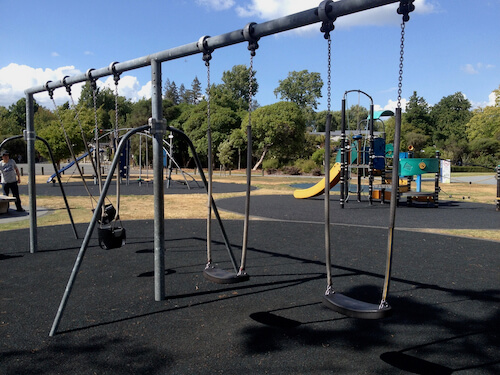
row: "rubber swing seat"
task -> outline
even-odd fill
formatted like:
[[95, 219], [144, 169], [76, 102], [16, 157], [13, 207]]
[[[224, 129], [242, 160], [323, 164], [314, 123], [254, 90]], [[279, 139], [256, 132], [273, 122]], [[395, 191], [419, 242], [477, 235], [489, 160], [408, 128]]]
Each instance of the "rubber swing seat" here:
[[210, 266], [206, 268], [203, 272], [205, 278], [210, 281], [215, 283], [222, 284], [232, 284], [237, 283], [244, 282], [249, 280], [249, 275], [246, 273], [238, 274], [234, 272], [230, 272], [222, 269]]
[[323, 303], [329, 308], [346, 316], [363, 319], [381, 319], [389, 316], [392, 312], [392, 308], [387, 304], [382, 307], [380, 305], [364, 302], [347, 296], [340, 293], [331, 293], [324, 296]]

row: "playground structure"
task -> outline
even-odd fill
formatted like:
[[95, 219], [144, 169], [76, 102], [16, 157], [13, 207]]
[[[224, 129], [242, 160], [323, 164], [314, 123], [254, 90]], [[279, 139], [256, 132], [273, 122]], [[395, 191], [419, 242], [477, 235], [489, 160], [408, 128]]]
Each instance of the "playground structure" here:
[[[99, 220], [109, 186], [119, 162], [119, 156], [131, 136], [142, 131], [149, 130], [153, 138], [153, 165], [154, 181], [153, 185], [155, 210], [154, 217], [154, 271], [155, 301], [165, 300], [165, 267], [164, 260], [165, 244], [164, 221], [164, 198], [162, 148], [163, 139], [167, 130], [175, 130], [168, 126], [162, 116], [161, 63], [167, 61], [201, 53], [205, 56], [216, 49], [247, 41], [252, 58], [258, 46], [257, 41], [262, 37], [322, 21], [321, 30], [328, 41], [329, 58], [328, 71], [328, 112], [326, 130], [329, 134], [331, 118], [330, 107], [330, 58], [331, 44], [330, 33], [333, 29], [333, 21], [339, 17], [385, 5], [398, 2], [397, 0], [333, 1], [325, 0], [316, 8], [260, 24], [250, 23], [243, 29], [214, 37], [202, 37], [199, 41], [122, 63], [113, 63], [108, 67], [100, 69], [90, 69], [84, 74], [64, 78], [58, 82], [48, 82], [44, 85], [26, 90], [26, 100], [27, 120], [25, 132], [29, 169], [30, 252], [34, 253], [37, 249], [36, 214], [36, 187], [34, 177], [34, 139], [35, 141], [33, 98], [34, 94], [46, 91], [50, 93], [57, 88], [66, 87], [79, 82], [90, 81], [93, 86], [97, 79], [113, 74], [115, 77], [125, 71], [150, 66], [152, 81], [152, 116], [147, 124], [127, 132], [117, 146], [115, 155], [82, 244], [51, 330], [50, 335], [55, 334], [81, 263], [96, 224]], [[333, 291], [331, 280], [329, 201], [328, 197], [330, 184], [329, 168], [325, 167], [325, 247], [327, 262], [327, 290], [323, 301], [333, 309], [347, 315], [372, 319], [384, 317], [392, 310], [386, 300], [389, 287], [396, 202], [395, 196], [391, 196], [391, 205], [387, 261], [382, 299], [379, 305], [371, 304], [356, 300]], [[401, 50], [398, 101], [396, 115], [395, 150], [399, 149], [401, 114], [402, 69], [403, 43], [401, 43]], [[414, 10], [413, 0], [401, 0], [398, 12], [403, 19], [401, 26], [403, 36], [405, 23], [409, 20], [409, 13]], [[327, 136], [325, 157], [327, 167], [330, 164], [330, 140]], [[208, 210], [217, 209], [208, 187]], [[246, 245], [248, 216], [248, 208], [245, 223], [243, 253]], [[393, 187], [397, 175], [398, 163], [393, 168]], [[247, 192], [250, 188], [250, 173], [247, 173]], [[248, 138], [251, 141], [251, 124], [249, 119]], [[242, 263], [240, 270], [244, 268], [244, 255], [242, 255]], [[251, 157], [251, 143], [249, 143], [249, 154]]]
[[[371, 96], [360, 90], [347, 90], [342, 100], [341, 145], [334, 164], [329, 173], [329, 189], [340, 183], [340, 205], [343, 209], [352, 192], [350, 188], [351, 174], [354, 169], [357, 177], [356, 189], [357, 201], [361, 201], [362, 186], [361, 181], [362, 176], [368, 177], [368, 199], [370, 206], [375, 200], [384, 203], [390, 200], [393, 187], [391, 174], [394, 166], [394, 144], [386, 144], [385, 133], [385, 125], [380, 137], [375, 137], [374, 130], [374, 121], [382, 121], [379, 117], [388, 116], [394, 116], [394, 112], [386, 110], [380, 111], [374, 111], [373, 100]], [[397, 204], [405, 196], [407, 205], [411, 205], [415, 201], [428, 203], [438, 208], [440, 165], [439, 152], [436, 152], [436, 158], [413, 158], [413, 146], [409, 146], [410, 152], [399, 152], [397, 161], [399, 174], [397, 182]], [[367, 118], [357, 122], [357, 129], [353, 130], [347, 128], [346, 101], [348, 94], [354, 92], [365, 95], [370, 101], [370, 110]], [[306, 189], [296, 189], [293, 194], [295, 198], [302, 199], [314, 197], [324, 193], [325, 177], [314, 185]], [[433, 192], [421, 192], [421, 176], [426, 173], [433, 173], [435, 177], [435, 187]], [[410, 185], [416, 175], [416, 191], [412, 191]], [[366, 122], [364, 134], [359, 126], [362, 122]], [[380, 183], [374, 184], [377, 175], [381, 179]]]

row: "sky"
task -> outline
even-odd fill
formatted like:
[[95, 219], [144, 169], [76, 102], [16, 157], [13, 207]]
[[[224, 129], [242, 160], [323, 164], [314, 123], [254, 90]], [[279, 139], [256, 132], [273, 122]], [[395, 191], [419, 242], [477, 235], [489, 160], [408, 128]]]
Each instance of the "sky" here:
[[[204, 35], [214, 36], [241, 29], [249, 22], [259, 23], [317, 7], [320, 0], [90, 0], [80, 1], [64, 0], [0, 0], [0, 106], [8, 107], [24, 97], [24, 90], [86, 71], [90, 68], [105, 68], [115, 61], [123, 62], [197, 41]], [[405, 27], [402, 108], [414, 91], [431, 106], [448, 96], [461, 91], [475, 108], [494, 104], [492, 92], [500, 87], [500, 28], [497, 23], [500, 13], [500, 0], [415, 0], [416, 8]], [[335, 29], [332, 33], [332, 110], [339, 110], [346, 90], [362, 90], [373, 98], [376, 109], [394, 109], [397, 99], [401, 30], [401, 16], [396, 13], [397, 3], [343, 17], [335, 20]], [[256, 99], [261, 106], [271, 104], [279, 100], [273, 92], [290, 71], [320, 72], [324, 85], [318, 110], [326, 110], [327, 44], [318, 24], [262, 38], [253, 63], [259, 87]], [[206, 68], [200, 54], [162, 63], [163, 83], [168, 79], [189, 88], [195, 76], [206, 87]], [[222, 74], [238, 64], [249, 65], [250, 55], [245, 42], [213, 51], [211, 65], [211, 83], [220, 83]], [[119, 93], [133, 101], [151, 97], [151, 69], [147, 67], [123, 73], [119, 85]], [[347, 96], [347, 107], [358, 104], [369, 107], [366, 97], [354, 93]], [[34, 95], [36, 102], [50, 110], [54, 107], [46, 92]], [[55, 90], [54, 97], [58, 105], [70, 100], [63, 88]], [[114, 87], [113, 80], [100, 78], [98, 85]], [[76, 85], [72, 88], [74, 100], [79, 99], [80, 87]]]

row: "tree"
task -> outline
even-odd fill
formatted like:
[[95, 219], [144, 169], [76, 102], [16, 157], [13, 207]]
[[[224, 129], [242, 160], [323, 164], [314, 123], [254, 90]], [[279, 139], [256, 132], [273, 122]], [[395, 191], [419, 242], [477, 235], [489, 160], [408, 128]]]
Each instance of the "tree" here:
[[[52, 150], [56, 162], [59, 166], [60, 161], [70, 158], [71, 154], [65, 139], [59, 117], [54, 114], [50, 114], [43, 110], [35, 115], [36, 133], [48, 142]], [[58, 109], [59, 114], [73, 151], [76, 155], [80, 154], [85, 148], [81, 133], [80, 126], [75, 118], [75, 110], [67, 108], [61, 105]], [[87, 139], [93, 139], [93, 134], [95, 121], [93, 109], [85, 107], [84, 105], [79, 105], [77, 109], [78, 111], [78, 118]], [[45, 146], [37, 140], [36, 146], [41, 155], [48, 159], [50, 156]]]
[[[202, 100], [198, 105], [191, 107], [191, 109], [180, 116], [178, 120], [187, 136], [190, 138], [194, 145], [197, 153], [202, 157], [206, 157], [208, 153], [207, 131], [208, 127], [207, 118], [207, 102]], [[223, 141], [227, 139], [232, 130], [239, 127], [241, 123], [240, 118], [237, 113], [229, 108], [220, 106], [211, 102], [211, 117], [210, 121], [212, 138], [212, 153], [216, 150]]]
[[[311, 124], [314, 129], [318, 132], [325, 132], [326, 120], [328, 111], [324, 110], [326, 111], [321, 111], [314, 114], [314, 120], [312, 124]], [[341, 122], [341, 111], [336, 111], [332, 113], [332, 118], [330, 126], [331, 131], [339, 130]]]
[[246, 133], [240, 128], [236, 128], [231, 132], [230, 137], [231, 146], [236, 149], [238, 153], [238, 157], [237, 168], [241, 170], [241, 154], [242, 150], [246, 149], [246, 144], [247, 142], [246, 137]]
[[231, 164], [232, 163], [232, 159], [234, 152], [234, 150], [229, 139], [226, 139], [219, 144], [217, 156], [224, 170], [226, 170], [227, 166]]
[[[292, 160], [304, 144], [305, 140], [305, 122], [303, 114], [301, 110], [297, 104], [290, 102], [279, 102], [271, 105], [261, 107], [252, 112], [251, 117], [252, 121], [253, 147], [254, 153], [258, 160], [252, 170], [256, 170], [267, 156], [276, 158], [283, 161]], [[248, 113], [242, 122], [242, 130], [245, 129], [248, 123]]]
[[248, 108], [248, 104], [250, 99], [250, 92], [253, 97], [258, 92], [258, 85], [256, 77], [256, 70], [252, 71], [251, 93], [250, 90], [249, 79], [250, 69], [243, 65], [234, 65], [230, 71], [224, 71], [222, 75], [223, 86], [227, 91], [234, 101], [238, 102], [240, 108]]
[[466, 130], [466, 126], [472, 116], [470, 111], [471, 107], [471, 102], [460, 92], [443, 98], [432, 108], [430, 114], [433, 122], [436, 129], [434, 133], [434, 141], [438, 144], [443, 144], [447, 140], [451, 138], [458, 140], [465, 138]]
[[192, 104], [198, 104], [200, 101], [202, 97], [202, 91], [201, 84], [196, 75], [195, 77], [191, 84], [191, 91], [193, 102]]
[[500, 141], [500, 85], [499, 89], [494, 91], [495, 95], [495, 106], [487, 106], [484, 108], [479, 108], [474, 111], [472, 117], [466, 126], [466, 130], [469, 142], [479, 138], [491, 138]]
[[428, 136], [432, 136], [433, 130], [433, 126], [430, 114], [430, 109], [427, 103], [423, 97], [419, 97], [415, 90], [406, 105], [402, 128], [403, 127], [404, 129], [406, 124], [406, 131], [410, 132], [410, 131]]
[[314, 72], [309, 73], [308, 70], [303, 70], [299, 72], [295, 71], [289, 72], [287, 78], [279, 81], [279, 85], [274, 91], [275, 96], [280, 99], [290, 101], [295, 103], [303, 110], [317, 109], [319, 103], [318, 100], [322, 96], [321, 91], [323, 84], [320, 73]]
[[354, 130], [363, 131], [366, 126], [366, 121], [369, 114], [368, 110], [364, 107], [356, 104], [351, 106], [346, 112], [346, 129]]
[[180, 103], [180, 98], [178, 90], [175, 81], [170, 82], [168, 78], [165, 83], [165, 88], [164, 99], [170, 100], [174, 105], [176, 105]]

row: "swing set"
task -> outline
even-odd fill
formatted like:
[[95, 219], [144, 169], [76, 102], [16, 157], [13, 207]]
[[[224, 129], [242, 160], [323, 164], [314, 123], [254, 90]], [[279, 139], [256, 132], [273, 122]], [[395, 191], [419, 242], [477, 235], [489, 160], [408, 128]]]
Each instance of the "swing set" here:
[[[57, 331], [67, 302], [94, 229], [98, 222], [102, 226], [106, 196], [114, 173], [119, 163], [119, 156], [131, 136], [140, 132], [149, 131], [153, 142], [154, 240], [154, 281], [155, 301], [165, 300], [165, 266], [164, 262], [165, 242], [164, 222], [163, 143], [167, 130], [176, 133], [187, 142], [193, 152], [194, 148], [188, 137], [179, 130], [168, 126], [162, 115], [161, 63], [167, 61], [201, 53], [207, 69], [207, 81], [210, 88], [210, 61], [213, 50], [247, 41], [250, 53], [249, 88], [252, 93], [253, 58], [260, 38], [322, 21], [321, 31], [328, 43], [327, 111], [325, 149], [325, 250], [327, 278], [327, 285], [323, 301], [329, 308], [348, 316], [369, 319], [380, 319], [390, 314], [391, 308], [387, 301], [391, 271], [396, 203], [396, 194], [391, 195], [390, 208], [390, 221], [387, 243], [387, 258], [382, 296], [378, 304], [363, 302], [335, 291], [332, 280], [330, 206], [329, 194], [330, 130], [332, 117], [331, 108], [331, 33], [334, 28], [334, 21], [339, 17], [394, 3], [399, 3], [398, 14], [402, 15], [401, 32], [401, 44], [394, 149], [400, 150], [401, 105], [405, 24], [409, 19], [409, 13], [414, 10], [413, 0], [343, 0], [339, 1], [323, 0], [319, 7], [259, 24], [250, 22], [242, 29], [213, 37], [204, 36], [195, 42], [122, 63], [113, 63], [107, 68], [88, 70], [86, 74], [66, 77], [59, 82], [49, 82], [45, 85], [26, 90], [27, 104], [27, 128], [26, 133], [27, 149], [30, 172], [30, 212], [36, 212], [36, 197], [34, 179], [34, 131], [33, 94], [52, 90], [79, 82], [90, 81], [93, 86], [94, 104], [95, 109], [95, 82], [101, 77], [114, 75], [116, 84], [120, 73], [147, 66], [151, 67], [152, 99], [152, 115], [147, 124], [128, 131], [116, 146], [115, 154], [106, 179], [100, 187], [100, 194], [55, 318], [49, 335], [53, 336]], [[248, 110], [249, 120], [247, 128], [247, 184], [241, 260], [238, 267], [212, 195], [212, 152], [210, 118], [210, 94], [209, 90], [207, 111], [208, 165], [208, 181], [203, 175], [198, 156], [194, 153], [196, 162], [207, 190], [207, 261], [204, 274], [208, 280], [219, 283], [235, 283], [250, 280], [245, 268], [247, 250], [250, 203], [252, 142], [251, 114], [252, 110], [250, 97]], [[211, 233], [212, 211], [218, 221], [234, 270], [228, 271], [214, 266], [211, 253]], [[36, 215], [30, 215], [30, 238], [36, 239]], [[398, 177], [397, 164], [393, 169], [393, 191], [397, 191]], [[35, 253], [37, 245], [33, 239], [30, 243], [30, 251]], [[99, 158], [96, 156], [96, 167], [99, 172]], [[99, 149], [97, 135], [95, 149]], [[118, 209], [115, 218], [119, 218]]]

